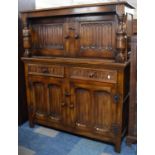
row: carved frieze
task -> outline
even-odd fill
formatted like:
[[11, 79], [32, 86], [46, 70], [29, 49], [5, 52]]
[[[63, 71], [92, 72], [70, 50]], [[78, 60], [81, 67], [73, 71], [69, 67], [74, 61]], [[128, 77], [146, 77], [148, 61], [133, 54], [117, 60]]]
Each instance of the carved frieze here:
[[71, 69], [70, 72], [70, 77], [76, 79], [86, 79], [93, 80], [97, 81], [106, 82], [116, 83], [117, 81], [117, 71], [111, 70], [100, 70], [85, 68], [75, 67]]
[[31, 74], [41, 74], [49, 76], [62, 77], [64, 77], [64, 67], [60, 66], [52, 65], [43, 65], [29, 64], [28, 67], [28, 73]]

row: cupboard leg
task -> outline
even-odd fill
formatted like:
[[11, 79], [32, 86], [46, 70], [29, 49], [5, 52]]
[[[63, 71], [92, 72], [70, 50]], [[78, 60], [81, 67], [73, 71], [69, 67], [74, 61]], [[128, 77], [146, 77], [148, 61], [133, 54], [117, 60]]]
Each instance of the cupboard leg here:
[[127, 136], [126, 141], [126, 143], [130, 148], [132, 143], [131, 141]]
[[121, 149], [121, 140], [118, 140], [115, 144], [115, 151], [118, 153], [120, 153]]
[[34, 128], [35, 125], [33, 121], [31, 119], [29, 122], [29, 126], [32, 128]]

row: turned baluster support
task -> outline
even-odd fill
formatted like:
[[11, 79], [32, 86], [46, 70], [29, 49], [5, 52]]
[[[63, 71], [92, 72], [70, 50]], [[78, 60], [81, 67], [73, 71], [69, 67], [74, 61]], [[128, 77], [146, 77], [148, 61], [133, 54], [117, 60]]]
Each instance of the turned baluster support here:
[[23, 46], [25, 50], [24, 55], [24, 57], [30, 57], [31, 55], [31, 33], [27, 23], [26, 20], [24, 20], [23, 25]]
[[126, 14], [125, 16], [124, 6], [120, 5], [118, 5], [117, 8], [118, 25], [118, 26], [116, 34], [116, 49], [117, 49], [115, 58], [116, 62], [118, 62], [122, 63], [126, 61], [127, 61], [127, 35], [126, 20]]

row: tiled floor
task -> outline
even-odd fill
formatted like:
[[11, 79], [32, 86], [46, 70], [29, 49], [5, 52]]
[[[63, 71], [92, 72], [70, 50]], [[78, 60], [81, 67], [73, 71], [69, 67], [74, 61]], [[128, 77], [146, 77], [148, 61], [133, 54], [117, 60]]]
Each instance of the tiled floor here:
[[19, 127], [19, 154], [17, 155], [136, 155], [137, 149], [137, 145], [133, 145], [130, 147], [126, 146], [125, 141], [125, 139], [122, 144], [122, 149], [120, 154], [114, 152], [114, 150], [113, 145], [109, 145], [105, 143], [91, 140], [86, 138], [80, 137], [70, 134], [63, 132], [61, 132], [51, 129], [36, 125], [35, 128], [29, 128], [28, 123], [25, 123], [25, 124]]

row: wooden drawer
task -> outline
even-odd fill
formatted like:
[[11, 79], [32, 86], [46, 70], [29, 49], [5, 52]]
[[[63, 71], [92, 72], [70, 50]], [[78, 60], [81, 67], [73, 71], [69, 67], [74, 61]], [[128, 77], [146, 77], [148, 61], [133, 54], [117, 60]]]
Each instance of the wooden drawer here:
[[64, 67], [62, 66], [56, 65], [52, 65], [36, 64], [29, 64], [28, 67], [28, 74], [37, 75], [53, 76], [56, 77], [64, 77]]
[[115, 70], [98, 69], [85, 68], [77, 67], [72, 67], [70, 70], [70, 78], [76, 79], [89, 80], [104, 82], [112, 83], [116, 83], [117, 81], [117, 71]]

